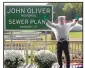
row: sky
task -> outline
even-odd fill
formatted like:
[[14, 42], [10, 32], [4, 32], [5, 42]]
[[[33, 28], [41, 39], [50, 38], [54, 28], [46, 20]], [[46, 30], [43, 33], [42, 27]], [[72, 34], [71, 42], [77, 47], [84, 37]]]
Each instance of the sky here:
[[5, 5], [46, 5], [48, 3], [5, 3]]

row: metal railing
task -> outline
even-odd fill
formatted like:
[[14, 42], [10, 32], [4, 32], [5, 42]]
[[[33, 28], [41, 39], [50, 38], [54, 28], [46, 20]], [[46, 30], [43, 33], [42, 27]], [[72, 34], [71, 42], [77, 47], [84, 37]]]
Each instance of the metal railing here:
[[[57, 54], [56, 52], [57, 46], [56, 48], [57, 41], [53, 40], [54, 41], [50, 40], [52, 41], [47, 41], [47, 42], [40, 40], [36, 41], [32, 40], [32, 41], [27, 40], [29, 41], [21, 40], [13, 40], [12, 42], [9, 40], [5, 40], [4, 43], [4, 54], [7, 52], [14, 51], [18, 52], [24, 56], [26, 60], [26, 64], [30, 63], [33, 64], [34, 64], [34, 53], [35, 53], [40, 50], [45, 49], [49, 50], [54, 53]], [[71, 62], [80, 62], [81, 64], [82, 60], [82, 41], [69, 41], [70, 43], [69, 49], [70, 49]], [[64, 53], [63, 55], [63, 62], [65, 62]], [[47, 45], [44, 44], [46, 43]]]

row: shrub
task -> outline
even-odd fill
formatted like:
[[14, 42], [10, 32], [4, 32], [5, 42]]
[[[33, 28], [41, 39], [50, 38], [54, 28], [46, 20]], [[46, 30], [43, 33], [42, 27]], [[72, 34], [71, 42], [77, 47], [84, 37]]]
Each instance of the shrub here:
[[9, 52], [5, 54], [4, 59], [4, 64], [6, 68], [16, 68], [22, 65], [25, 61], [22, 55], [18, 53], [13, 52]]
[[56, 55], [51, 52], [47, 50], [41, 50], [36, 53], [35, 54], [35, 59], [34, 57], [35, 62], [38, 66], [40, 68], [51, 68], [53, 63], [54, 63], [58, 60], [57, 59]]

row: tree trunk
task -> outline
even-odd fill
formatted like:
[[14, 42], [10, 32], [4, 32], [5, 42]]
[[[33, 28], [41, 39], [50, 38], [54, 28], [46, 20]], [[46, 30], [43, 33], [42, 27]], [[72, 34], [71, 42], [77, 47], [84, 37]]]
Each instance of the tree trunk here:
[[51, 40], [56, 40], [53, 30], [51, 33]]

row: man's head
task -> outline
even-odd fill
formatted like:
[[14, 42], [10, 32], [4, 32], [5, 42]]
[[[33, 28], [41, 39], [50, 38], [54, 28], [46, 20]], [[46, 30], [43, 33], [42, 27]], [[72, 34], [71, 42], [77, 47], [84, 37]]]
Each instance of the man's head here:
[[58, 23], [62, 25], [64, 25], [66, 21], [66, 17], [64, 16], [59, 16], [58, 19]]

